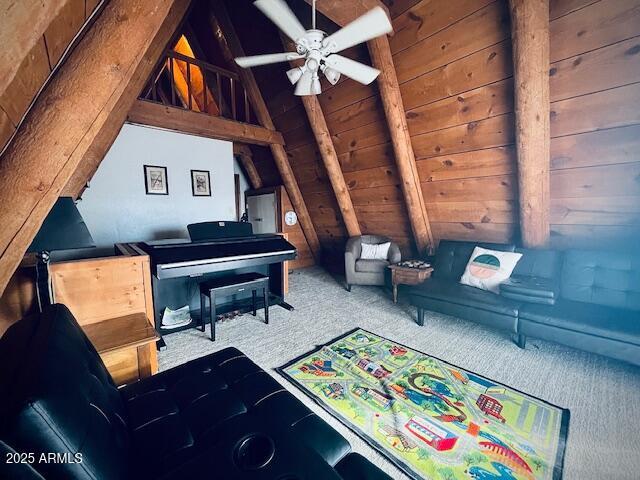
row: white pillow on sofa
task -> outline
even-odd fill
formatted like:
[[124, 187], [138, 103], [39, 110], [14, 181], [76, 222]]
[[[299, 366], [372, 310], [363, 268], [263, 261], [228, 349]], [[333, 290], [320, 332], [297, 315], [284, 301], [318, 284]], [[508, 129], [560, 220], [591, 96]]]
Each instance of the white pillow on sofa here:
[[362, 243], [361, 245], [362, 249], [360, 259], [371, 260], [387, 260], [388, 256], [388, 252], [392, 242], [385, 242], [387, 243], [376, 244], [372, 244]]
[[516, 265], [523, 255], [519, 253], [498, 251], [490, 250], [479, 247], [475, 247], [459, 283], [493, 292], [499, 294], [499, 285], [509, 279]]

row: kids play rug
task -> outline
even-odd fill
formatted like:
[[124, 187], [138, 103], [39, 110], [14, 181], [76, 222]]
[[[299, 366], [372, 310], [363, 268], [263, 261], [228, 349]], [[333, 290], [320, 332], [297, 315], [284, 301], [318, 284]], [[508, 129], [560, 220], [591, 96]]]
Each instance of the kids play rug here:
[[554, 480], [562, 478], [562, 467], [569, 417], [569, 411], [364, 330], [356, 329], [278, 368], [279, 372], [389, 459], [411, 477], [439, 480], [473, 479], [484, 480]]

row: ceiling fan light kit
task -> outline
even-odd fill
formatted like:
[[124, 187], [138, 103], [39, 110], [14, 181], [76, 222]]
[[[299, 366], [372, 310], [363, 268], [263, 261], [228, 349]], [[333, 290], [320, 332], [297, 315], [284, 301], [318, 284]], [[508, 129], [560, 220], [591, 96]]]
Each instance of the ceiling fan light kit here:
[[296, 52], [289, 52], [236, 58], [236, 63], [244, 68], [290, 61], [300, 59], [305, 59], [304, 65], [288, 70], [287, 76], [292, 85], [296, 85], [295, 95], [317, 95], [321, 93], [320, 74], [323, 74], [332, 85], [336, 85], [342, 75], [364, 84], [368, 84], [374, 81], [381, 71], [338, 54], [339, 52], [392, 31], [392, 26], [384, 10], [380, 7], [376, 7], [333, 34], [328, 36], [324, 31], [316, 29], [316, 9], [314, 0], [312, 14], [312, 29], [306, 31], [284, 0], [257, 0], [253, 3], [286, 35], [296, 43]]

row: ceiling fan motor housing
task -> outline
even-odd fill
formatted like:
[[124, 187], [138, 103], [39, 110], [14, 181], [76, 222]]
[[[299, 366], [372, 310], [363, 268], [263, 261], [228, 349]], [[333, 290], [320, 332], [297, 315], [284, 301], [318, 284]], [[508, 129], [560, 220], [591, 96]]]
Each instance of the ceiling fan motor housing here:
[[326, 36], [326, 33], [320, 30], [314, 29], [316, 30], [308, 30], [304, 36], [297, 41], [297, 51], [301, 54], [305, 54], [314, 50], [320, 51], [323, 47], [323, 41]]

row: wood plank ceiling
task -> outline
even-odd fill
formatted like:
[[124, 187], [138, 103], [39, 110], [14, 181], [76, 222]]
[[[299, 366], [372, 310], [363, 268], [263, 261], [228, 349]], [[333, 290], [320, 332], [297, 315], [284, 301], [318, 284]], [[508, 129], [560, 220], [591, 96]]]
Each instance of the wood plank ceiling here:
[[[18, 27], [18, 31], [13, 33], [11, 38], [6, 38], [2, 34], [3, 53], [0, 62], [2, 66], [0, 86], [0, 153], [23, 117], [32, 101], [60, 60], [63, 54], [76, 35], [98, 7], [100, 0], [49, 0], [45, 2], [25, 0], [18, 6], [14, 6], [6, 14], [15, 16], [2, 20]], [[28, 27], [24, 21], [29, 21]], [[9, 28], [4, 33], [9, 34]]]
[[[508, 0], [388, 1], [395, 32], [390, 41], [428, 214], [436, 241], [446, 238], [505, 242], [519, 239], [513, 94], [513, 73]], [[640, 231], [640, 119], [636, 106], [640, 96], [640, 0], [552, 0], [550, 8], [551, 182], [551, 246], [606, 247], [628, 245]], [[407, 256], [415, 252], [377, 85], [363, 86], [344, 78], [335, 88], [324, 82], [320, 101], [334, 143], [362, 232], [386, 234], [399, 242]], [[292, 88], [284, 80], [284, 66], [254, 68], [278, 131], [283, 132], [289, 157], [323, 247], [340, 249], [347, 235], [319, 152], [301, 102], [292, 95]], [[250, 2], [235, 2], [231, 12], [249, 55], [279, 50], [275, 38], [278, 32], [255, 16]], [[268, 155], [256, 155], [255, 163], [266, 184], [278, 183]], [[302, 0], [289, 2], [304, 22], [310, 11]], [[365, 46], [349, 50], [350, 57], [370, 63]], [[320, 27], [333, 32], [336, 26], [321, 18]], [[260, 35], [254, 34], [259, 23]]]
[[[512, 60], [508, 0], [385, 0], [393, 20], [395, 34], [389, 38], [422, 190], [435, 242], [445, 238], [485, 241], [517, 241], [518, 220]], [[640, 0], [550, 0], [550, 8], [551, 246], [629, 246], [640, 232], [640, 117], [637, 106], [640, 95]], [[397, 171], [391, 139], [377, 85], [362, 86], [344, 77], [335, 87], [325, 82], [319, 99], [361, 231], [388, 235], [400, 244], [405, 256], [415, 254], [415, 247]], [[323, 249], [341, 253], [347, 232], [304, 108], [286, 79], [284, 65], [252, 69], [276, 128], [283, 134], [287, 156]], [[0, 145], [11, 135], [26, 109], [71, 38], [95, 6], [96, 1], [69, 0], [24, 60], [5, 92], [0, 92]], [[245, 51], [248, 55], [282, 51], [278, 30], [253, 7], [250, 0], [225, 1]], [[202, 9], [209, 7], [206, 0], [195, 0], [189, 29], [211, 62], [220, 57]], [[270, 150], [251, 146], [254, 163], [264, 186], [282, 184]], [[310, 23], [310, 9], [304, 0], [288, 0], [305, 25]], [[372, 62], [365, 45], [347, 50], [347, 56], [366, 63]], [[321, 16], [318, 27], [332, 33], [338, 27]]]

